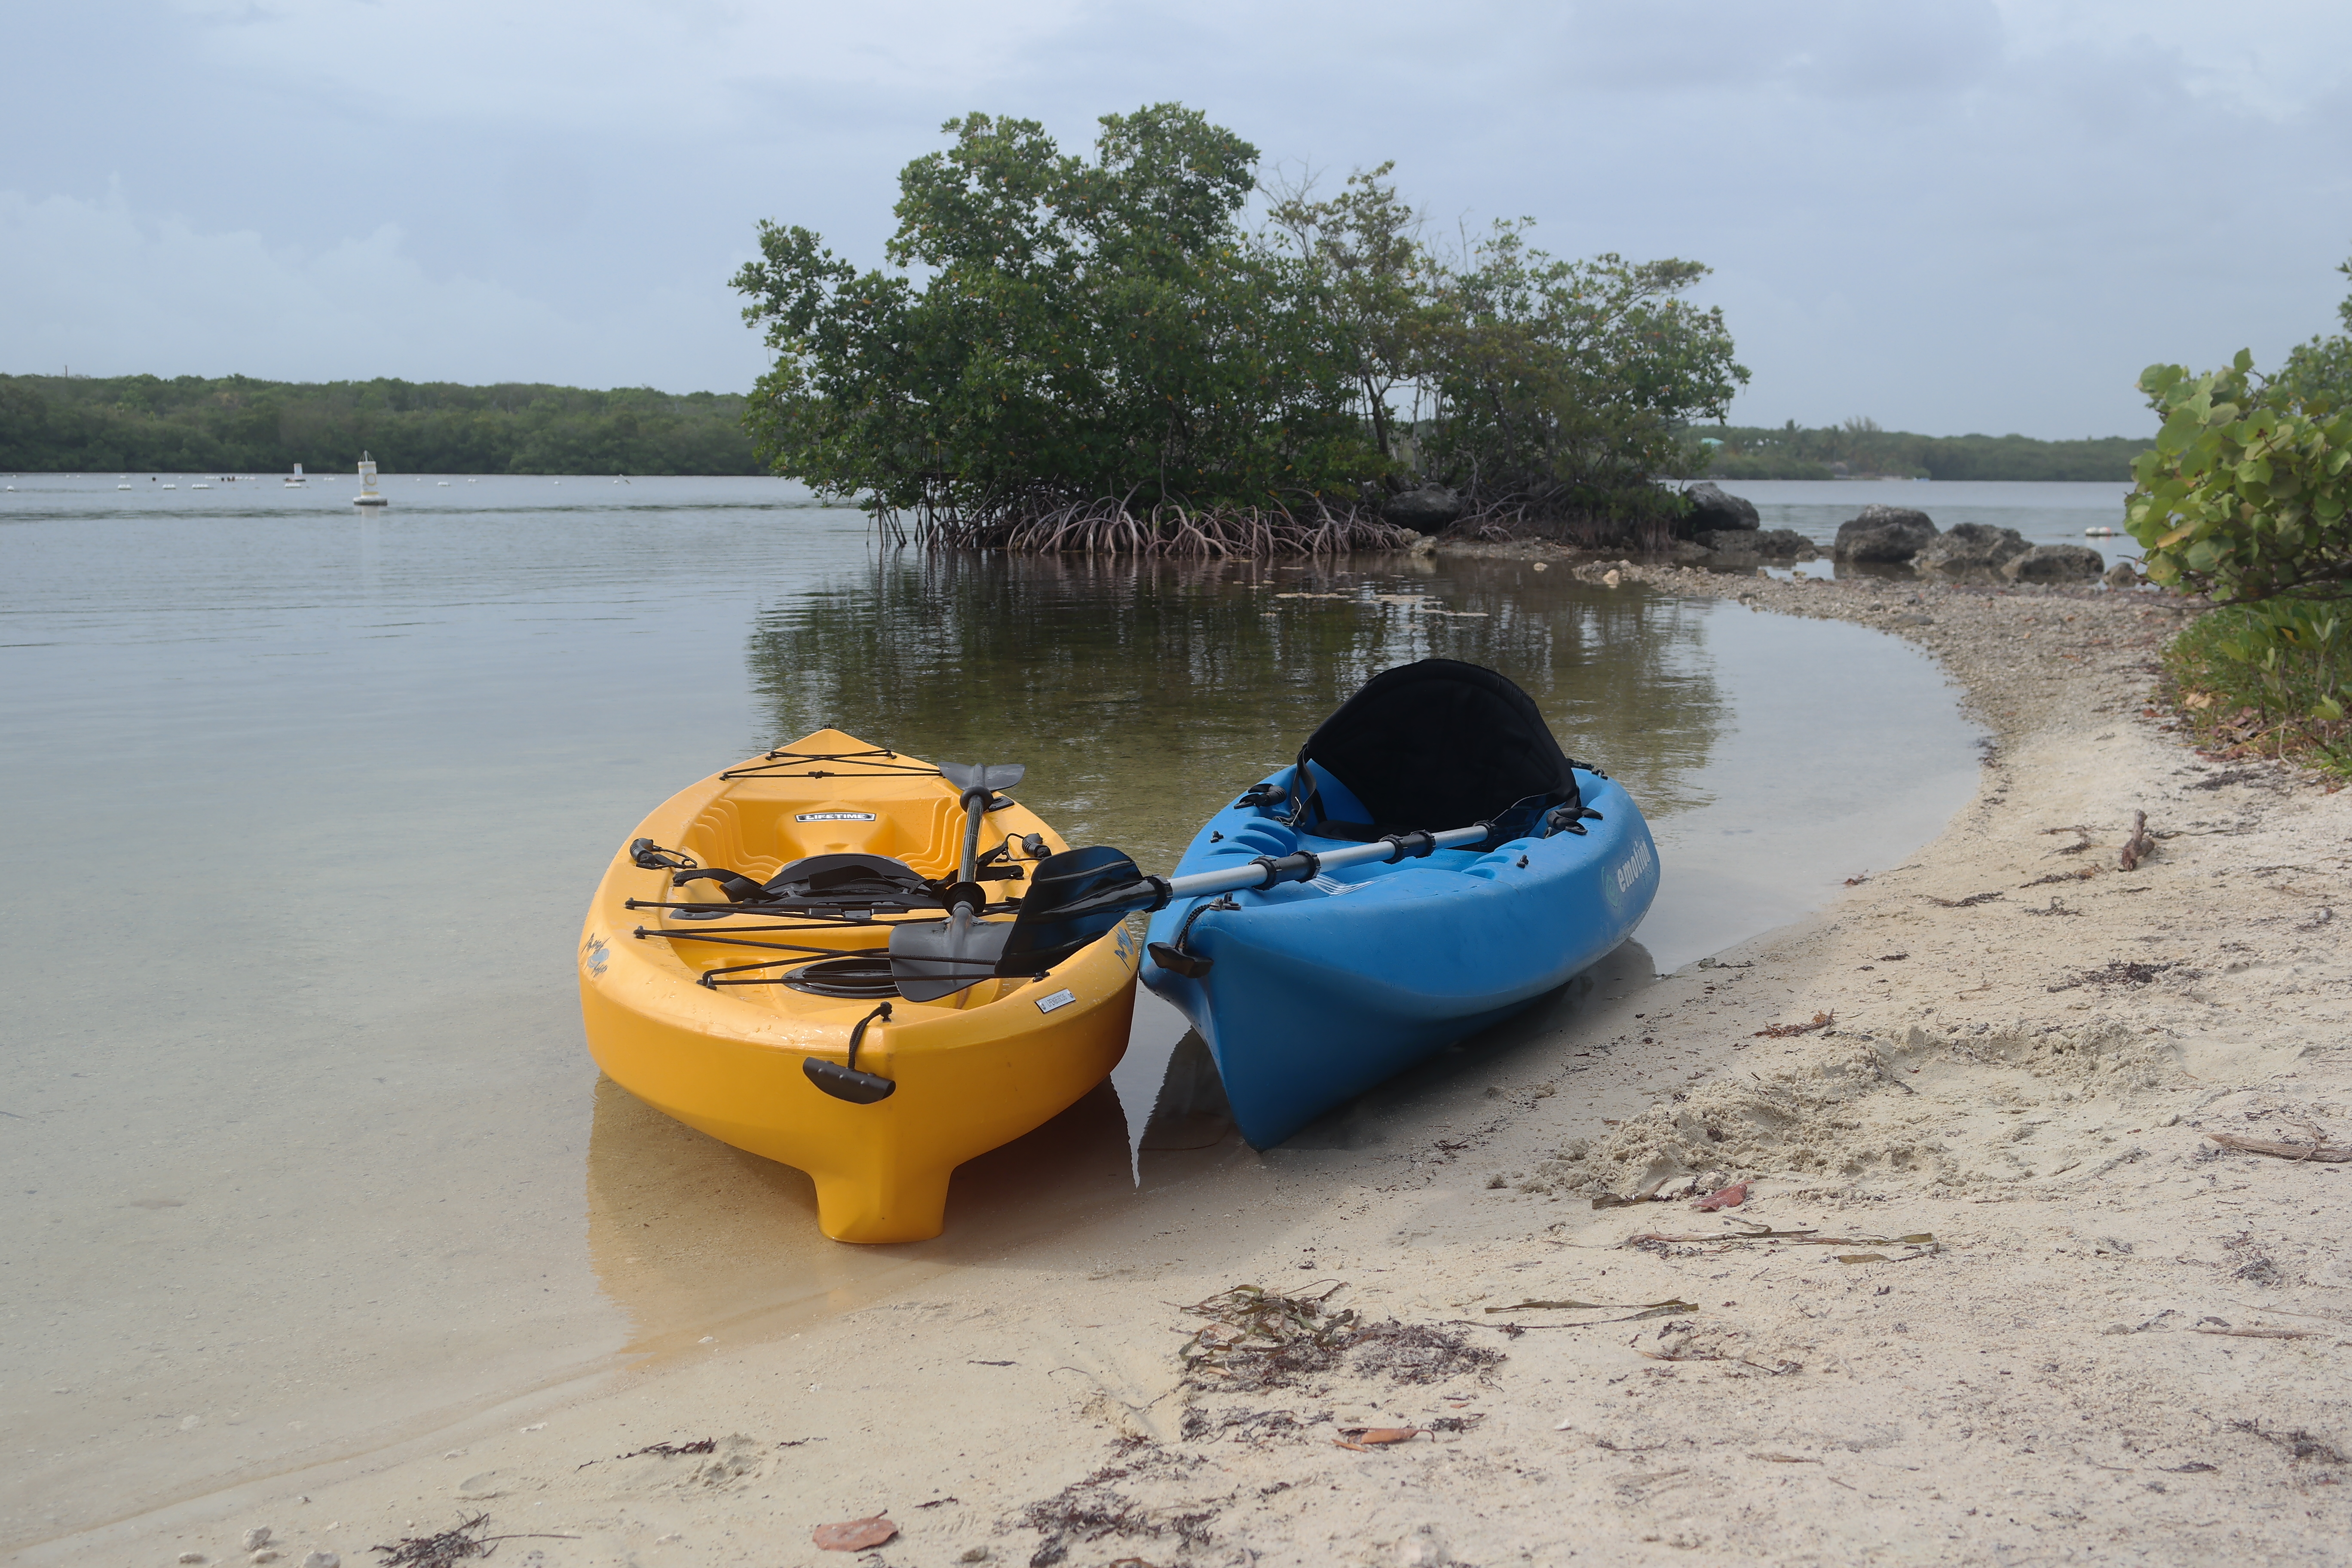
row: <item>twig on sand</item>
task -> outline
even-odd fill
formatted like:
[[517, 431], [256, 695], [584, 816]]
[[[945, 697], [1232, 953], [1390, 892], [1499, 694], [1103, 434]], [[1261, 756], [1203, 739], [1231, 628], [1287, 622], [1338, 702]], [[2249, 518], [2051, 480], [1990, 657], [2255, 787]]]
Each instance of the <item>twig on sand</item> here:
[[2298, 1162], [2352, 1163], [2352, 1148], [2329, 1145], [2315, 1142], [2309, 1144], [2251, 1139], [2225, 1132], [2206, 1133], [2209, 1141], [2231, 1149], [2278, 1157]]
[[2147, 830], [2147, 815], [2145, 811], [2136, 811], [2133, 830], [2119, 852], [2119, 868], [2125, 871], [2132, 871], [2155, 849], [2155, 841]]

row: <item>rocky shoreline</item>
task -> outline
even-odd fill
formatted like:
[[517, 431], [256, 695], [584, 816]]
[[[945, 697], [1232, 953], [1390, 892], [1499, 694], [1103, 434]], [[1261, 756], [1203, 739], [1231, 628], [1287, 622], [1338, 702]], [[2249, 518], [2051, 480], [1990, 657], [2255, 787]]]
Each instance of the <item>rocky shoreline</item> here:
[[[2217, 765], [2183, 746], [2148, 700], [2153, 656], [2187, 611], [2150, 593], [1749, 577], [1674, 565], [1580, 561], [1572, 569], [1625, 586], [1875, 626], [1932, 651], [1993, 734], [1977, 797], [1904, 866], [1843, 868], [1846, 895], [1819, 916], [1658, 978], [1604, 966], [1547, 1014], [1505, 1028], [1319, 1146], [1231, 1155], [1118, 1213], [949, 1270], [921, 1265], [856, 1309], [781, 1327], [741, 1324], [598, 1390], [525, 1401], [394, 1451], [267, 1482], [28, 1553], [26, 1562], [230, 1560], [239, 1531], [267, 1521], [290, 1548], [360, 1552], [479, 1511], [526, 1563], [837, 1563], [814, 1531], [871, 1520], [882, 1563], [1416, 1563], [2339, 1562], [2352, 1513], [2352, 1424], [2336, 1390], [2352, 1344], [2352, 1221], [2340, 1197], [2352, 1142], [2351, 797], [2270, 765]], [[1701, 1192], [1738, 1184], [1739, 1203], [1695, 1211]]]

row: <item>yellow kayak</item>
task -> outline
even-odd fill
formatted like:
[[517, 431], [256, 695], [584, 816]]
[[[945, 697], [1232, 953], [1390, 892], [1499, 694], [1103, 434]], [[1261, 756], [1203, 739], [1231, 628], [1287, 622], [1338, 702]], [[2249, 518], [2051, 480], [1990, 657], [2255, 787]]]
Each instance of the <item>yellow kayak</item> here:
[[940, 1233], [950, 1177], [957, 1165], [1041, 1125], [1097, 1085], [1121, 1059], [1130, 1026], [1140, 944], [1125, 925], [1073, 950], [1017, 923], [1017, 900], [1067, 847], [1041, 819], [1005, 795], [1022, 770], [933, 765], [826, 729], [691, 785], [653, 811], [610, 864], [589, 910], [580, 950], [580, 984], [589, 1047], [604, 1072], [648, 1105], [732, 1145], [803, 1170], [814, 1181], [821, 1229], [837, 1241], [920, 1241]]

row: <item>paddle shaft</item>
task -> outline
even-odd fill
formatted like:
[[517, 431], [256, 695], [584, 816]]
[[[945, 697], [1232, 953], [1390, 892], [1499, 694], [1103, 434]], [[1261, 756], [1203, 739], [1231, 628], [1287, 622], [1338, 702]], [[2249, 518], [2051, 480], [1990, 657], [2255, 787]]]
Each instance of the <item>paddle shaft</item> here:
[[984, 788], [966, 791], [962, 803], [967, 807], [967, 820], [958, 879], [963, 883], [972, 883], [977, 876], [978, 840], [992, 793]]
[[[1371, 861], [1388, 861], [1404, 858], [1399, 846], [1383, 839], [1323, 852], [1283, 857], [1276, 860], [1254, 859], [1230, 868], [1169, 879], [1165, 884], [1170, 900], [1250, 888], [1271, 886], [1285, 880], [1308, 880], [1323, 869]], [[1432, 848], [1446, 848], [1483, 841], [1489, 834], [1487, 824], [1429, 834]]]

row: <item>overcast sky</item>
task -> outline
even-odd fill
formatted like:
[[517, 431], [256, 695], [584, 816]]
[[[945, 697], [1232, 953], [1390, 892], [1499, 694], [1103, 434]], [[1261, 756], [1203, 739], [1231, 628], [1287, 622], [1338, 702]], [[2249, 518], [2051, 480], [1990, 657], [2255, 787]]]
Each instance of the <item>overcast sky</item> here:
[[1926, 433], [2138, 434], [2147, 421], [2131, 383], [2151, 360], [2210, 364], [2248, 345], [2264, 363], [2334, 321], [2352, 239], [2352, 6], [2340, 0], [2086, 0], [2037, 5], [1990, 0], [1616, 0], [1612, 4], [948, 3], [763, 4], [757, 0], [179, 0], [8, 3], [8, 89], [0, 98], [0, 370], [535, 381], [740, 391], [763, 363], [727, 284], [763, 217], [811, 226], [854, 260], [878, 265], [900, 165], [940, 145], [940, 121], [971, 110], [1041, 119], [1068, 147], [1089, 142], [1097, 115], [1171, 98], [1205, 110], [1279, 164], [1331, 174], [1394, 158], [1401, 186], [1441, 225], [1528, 215], [1555, 253], [1690, 257], [1715, 268], [1699, 297], [1722, 306], [1754, 379], [1733, 410], [1738, 423], [1830, 423], [1855, 414]]

